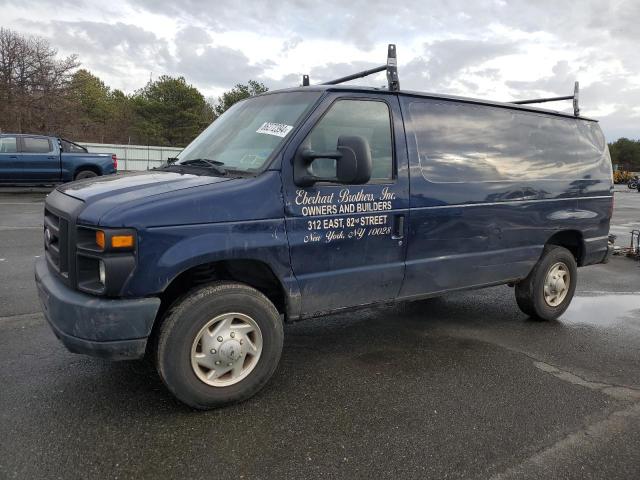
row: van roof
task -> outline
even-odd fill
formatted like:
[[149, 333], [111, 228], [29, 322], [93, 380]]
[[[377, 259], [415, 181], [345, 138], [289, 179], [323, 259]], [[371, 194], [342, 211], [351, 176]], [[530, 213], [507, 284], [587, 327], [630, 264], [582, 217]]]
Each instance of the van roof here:
[[438, 99], [481, 105], [491, 106], [538, 113], [596, 122], [598, 120], [582, 116], [576, 116], [572, 113], [561, 112], [554, 110], [512, 103], [443, 94], [405, 90], [393, 92], [385, 88], [380, 88], [351, 85], [324, 85], [320, 84], [301, 87], [297, 87], [275, 90], [266, 92], [260, 95], [266, 95], [274, 93], [305, 91], [336, 91], [360, 93], [376, 93], [397, 94], [421, 98]]

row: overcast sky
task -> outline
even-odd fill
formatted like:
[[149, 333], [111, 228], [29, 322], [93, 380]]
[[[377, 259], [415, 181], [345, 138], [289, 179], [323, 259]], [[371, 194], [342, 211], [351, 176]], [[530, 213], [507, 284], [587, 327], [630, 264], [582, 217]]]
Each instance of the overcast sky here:
[[[272, 89], [299, 85], [302, 73], [309, 73], [314, 83], [386, 62], [386, 43], [397, 43], [401, 88], [502, 100], [571, 94], [574, 80], [580, 80], [582, 114], [600, 119], [609, 142], [623, 136], [640, 139], [640, 0], [495, 0], [491, 1], [425, 0], [287, 0], [267, 1], [245, 0], [109, 0], [86, 2], [79, 0], [0, 0], [0, 26], [44, 37], [63, 55], [77, 53], [83, 66], [102, 78], [108, 85], [129, 93], [162, 74], [181, 75], [208, 96], [215, 97], [235, 84], [256, 78]], [[379, 87], [387, 82], [380, 76], [358, 82]], [[570, 111], [570, 102], [547, 105]]]

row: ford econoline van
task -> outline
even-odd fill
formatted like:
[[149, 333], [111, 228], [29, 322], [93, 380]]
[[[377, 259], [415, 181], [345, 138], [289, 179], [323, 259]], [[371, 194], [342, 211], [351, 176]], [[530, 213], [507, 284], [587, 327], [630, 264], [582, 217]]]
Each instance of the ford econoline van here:
[[195, 408], [206, 409], [248, 399], [265, 385], [278, 365], [284, 341], [283, 323], [364, 306], [424, 298], [454, 291], [504, 284], [514, 286], [516, 303], [525, 314], [539, 320], [555, 320], [568, 308], [576, 288], [578, 268], [606, 261], [613, 199], [612, 168], [605, 140], [596, 120], [522, 105], [399, 90], [394, 56], [388, 61], [389, 90], [337, 85], [304, 86], [260, 95], [235, 104], [180, 153], [177, 160], [153, 171], [79, 181], [58, 187], [46, 200], [44, 222], [45, 256], [36, 263], [35, 274], [44, 313], [55, 334], [70, 351], [113, 359], [153, 358], [163, 382], [178, 399]]

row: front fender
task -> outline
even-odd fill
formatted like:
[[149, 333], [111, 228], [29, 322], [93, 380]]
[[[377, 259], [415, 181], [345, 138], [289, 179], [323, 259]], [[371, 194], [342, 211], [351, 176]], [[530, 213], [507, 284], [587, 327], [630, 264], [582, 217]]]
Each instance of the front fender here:
[[160, 294], [180, 274], [194, 267], [208, 263], [225, 260], [258, 260], [269, 266], [282, 285], [287, 298], [288, 314], [295, 319], [299, 310], [300, 291], [290, 266], [288, 243], [283, 218], [273, 219], [166, 227], [154, 227], [139, 232], [139, 251], [138, 266], [123, 289], [123, 295], [133, 297], [140, 297]]

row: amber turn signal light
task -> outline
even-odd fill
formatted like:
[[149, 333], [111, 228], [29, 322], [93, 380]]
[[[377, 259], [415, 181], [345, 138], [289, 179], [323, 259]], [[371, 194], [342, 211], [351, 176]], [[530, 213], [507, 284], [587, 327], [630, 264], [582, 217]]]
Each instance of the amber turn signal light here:
[[96, 243], [103, 251], [105, 247], [105, 234], [103, 231], [98, 230], [96, 233], [95, 237]]
[[134, 234], [127, 234], [111, 235], [107, 236], [104, 231], [97, 230], [95, 235], [95, 239], [96, 243], [101, 250], [110, 249], [126, 249], [134, 247]]
[[134, 244], [134, 240], [133, 235], [115, 235], [111, 237], [111, 247], [115, 249], [120, 248], [131, 248]]

